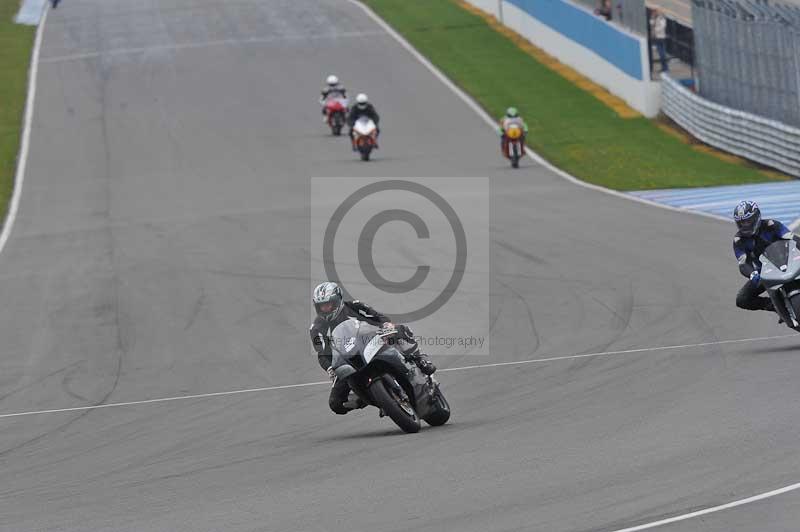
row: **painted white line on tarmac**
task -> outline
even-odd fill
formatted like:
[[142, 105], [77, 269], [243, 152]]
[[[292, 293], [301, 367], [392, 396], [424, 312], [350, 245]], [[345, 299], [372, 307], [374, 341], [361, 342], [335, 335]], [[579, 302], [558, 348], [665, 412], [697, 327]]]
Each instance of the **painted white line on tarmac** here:
[[43, 38], [44, 28], [49, 8], [45, 6], [40, 22], [37, 28], [35, 40], [28, 77], [28, 85], [23, 128], [14, 181], [14, 188], [8, 212], [0, 236], [0, 254], [4, 248], [8, 240], [16, 218], [20, 202], [27, 164], [36, 92], [39, 57]]
[[659, 351], [680, 350], [695, 348], [741, 343], [748, 343], [787, 338], [797, 337], [796, 334], [763, 337], [717, 341], [689, 344], [621, 350], [582, 354], [561, 356], [526, 360], [484, 364], [437, 370], [440, 372], [470, 370], [471, 369], [486, 368], [508, 366], [515, 366], [528, 364], [596, 357], [642, 353]]
[[111, 56], [138, 54], [151, 52], [184, 50], [220, 46], [257, 44], [281, 42], [304, 41], [312, 41], [329, 39], [385, 36], [383, 31], [368, 31], [366, 32], [347, 32], [313, 35], [289, 35], [269, 37], [256, 37], [244, 39], [227, 39], [199, 42], [175, 43], [142, 47], [123, 48], [48, 57], [41, 59], [41, 63], [54, 63], [76, 61]]
[[317, 386], [325, 384], [331, 385], [330, 380], [315, 382], [255, 388], [200, 394], [181, 396], [177, 396], [144, 400], [115, 403], [102, 404], [91, 406], [85, 406], [23, 412], [4, 414], [0, 414], [0, 419], [25, 416], [84, 411], [107, 408], [162, 403], [182, 400], [199, 399], [259, 392]]
[[[793, 334], [774, 336], [726, 340], [689, 344], [653, 347], [560, 356], [496, 363], [490, 363], [441, 369], [436, 373], [466, 371], [471, 370], [513, 366], [596, 357], [643, 353], [660, 351], [679, 350], [739, 343], [752, 343], [797, 337]], [[1, 414], [0, 419], [37, 415], [87, 411], [97, 409], [154, 404], [184, 400], [200, 399], [299, 388], [330, 385], [330, 380], [313, 382], [255, 388], [199, 394], [114, 403], [103, 404]]]
[[766, 499], [789, 492], [800, 489], [800, 483], [796, 483], [788, 486], [735, 501], [717, 506], [649, 523], [628, 528], [611, 531], [614, 532], [636, 532], [650, 529], [677, 522], [733, 508]]

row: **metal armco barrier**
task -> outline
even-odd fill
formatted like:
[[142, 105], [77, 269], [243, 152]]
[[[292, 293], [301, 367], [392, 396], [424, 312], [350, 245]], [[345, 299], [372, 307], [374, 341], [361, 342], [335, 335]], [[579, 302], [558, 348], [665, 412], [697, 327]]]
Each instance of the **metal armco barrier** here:
[[664, 113], [698, 139], [710, 145], [768, 166], [776, 168], [796, 177], [800, 177], [800, 129], [772, 120], [717, 104], [707, 100], [690, 91], [666, 74], [662, 74], [662, 109]]
[[699, 77], [699, 91], [702, 96], [717, 103], [800, 127], [800, 7], [761, 0], [693, 0], [692, 5], [696, 61]]

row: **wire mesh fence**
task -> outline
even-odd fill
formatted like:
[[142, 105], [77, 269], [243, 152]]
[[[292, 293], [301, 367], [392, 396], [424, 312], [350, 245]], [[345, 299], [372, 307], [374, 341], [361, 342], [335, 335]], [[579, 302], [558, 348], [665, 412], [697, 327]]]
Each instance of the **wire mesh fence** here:
[[800, 23], [800, 7], [771, 3], [766, 0], [693, 0], [692, 11], [694, 31], [695, 62], [698, 73], [700, 94], [711, 101], [796, 126], [800, 125]]

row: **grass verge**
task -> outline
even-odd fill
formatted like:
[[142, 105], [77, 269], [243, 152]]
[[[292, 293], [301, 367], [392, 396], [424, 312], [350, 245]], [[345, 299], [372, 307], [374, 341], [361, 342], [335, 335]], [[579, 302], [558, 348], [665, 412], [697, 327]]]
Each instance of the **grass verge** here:
[[684, 140], [661, 129], [656, 122], [643, 117], [623, 118], [596, 98], [547, 67], [489, 26], [484, 19], [458, 6], [454, 0], [362, 0], [400, 33], [453, 81], [469, 93], [491, 114], [499, 117], [510, 104], [518, 108], [530, 127], [528, 144], [553, 164], [588, 182], [620, 190], [634, 190], [738, 184], [789, 179], [781, 174], [761, 171], [756, 165], [721, 159], [705, 151], [695, 149]]
[[15, 24], [13, 18], [19, 8], [19, 2], [15, 0], [0, 0], [0, 226], [5, 217], [13, 190], [15, 169], [27, 91], [27, 75], [36, 28]]

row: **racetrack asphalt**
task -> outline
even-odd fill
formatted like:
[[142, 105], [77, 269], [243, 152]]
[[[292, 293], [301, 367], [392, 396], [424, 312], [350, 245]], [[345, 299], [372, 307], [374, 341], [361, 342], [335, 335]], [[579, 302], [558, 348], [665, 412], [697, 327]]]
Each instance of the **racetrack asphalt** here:
[[[800, 481], [797, 341], [793, 337], [735, 344], [714, 341], [788, 334], [771, 314], [737, 311], [733, 302], [742, 280], [731, 252], [731, 224], [670, 211], [573, 185], [527, 159], [516, 172], [499, 158], [496, 133], [353, 3], [343, 0], [141, 0], [68, 0], [49, 15], [44, 31], [29, 160], [19, 214], [0, 262], [0, 339], [0, 414], [325, 380], [308, 343], [309, 300], [310, 177], [490, 177], [491, 181], [491, 300], [462, 311], [490, 313], [493, 324], [490, 355], [432, 356], [441, 368], [685, 344], [707, 345], [440, 373], [454, 416], [446, 426], [406, 436], [372, 408], [337, 417], [327, 409], [327, 385], [95, 410], [0, 418], [0, 530], [229, 531], [486, 531], [609, 532], [740, 499]], [[327, 136], [316, 101], [321, 82], [330, 70], [373, 97], [382, 116], [381, 148], [369, 164], [358, 162], [344, 140]], [[799, 493], [793, 493], [660, 528], [673, 531], [794, 530], [800, 518]], [[440, 314], [426, 333], [444, 335], [460, 316]]]

